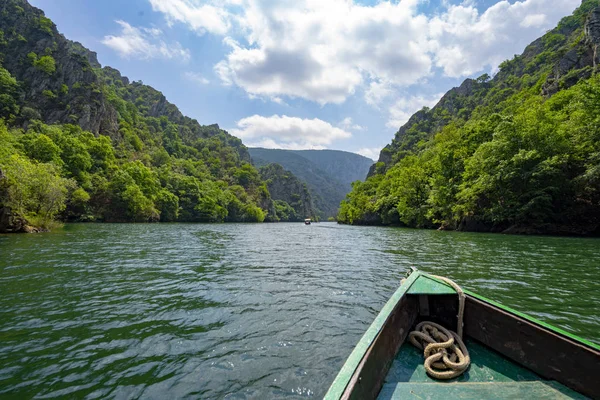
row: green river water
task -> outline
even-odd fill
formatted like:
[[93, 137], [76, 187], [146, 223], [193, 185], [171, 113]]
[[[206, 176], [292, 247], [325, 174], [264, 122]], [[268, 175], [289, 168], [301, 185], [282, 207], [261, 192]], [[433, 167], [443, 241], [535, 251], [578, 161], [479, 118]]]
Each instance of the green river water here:
[[135, 398], [154, 399], [177, 398], [321, 398], [355, 345], [410, 266], [455, 279], [462, 286], [600, 344], [600, 239], [512, 236], [388, 228], [338, 226], [332, 223], [300, 224], [74, 224], [49, 234], [0, 236], [0, 398]]

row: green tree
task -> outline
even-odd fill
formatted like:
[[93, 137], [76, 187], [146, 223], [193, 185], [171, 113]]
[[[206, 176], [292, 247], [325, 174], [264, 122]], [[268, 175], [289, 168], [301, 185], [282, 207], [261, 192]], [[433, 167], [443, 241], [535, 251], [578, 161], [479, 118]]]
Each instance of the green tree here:
[[19, 86], [17, 80], [5, 69], [0, 66], [0, 118], [6, 118], [10, 119], [19, 113], [19, 109], [16, 97]]
[[33, 61], [33, 65], [39, 70], [49, 75], [53, 75], [56, 70], [56, 63], [55, 59], [51, 56], [50, 55], [46, 55], [39, 58], [40, 59], [35, 59], [35, 61]]
[[160, 222], [172, 222], [177, 220], [179, 216], [179, 198], [174, 194], [165, 189], [163, 189], [158, 193], [156, 202], [157, 208], [160, 213]]
[[65, 209], [69, 191], [76, 187], [75, 182], [60, 177], [57, 168], [53, 164], [32, 162], [28, 158], [14, 154], [0, 165], [7, 178], [8, 184], [8, 198], [4, 200], [6, 204], [20, 214], [30, 219], [34, 219], [45, 228], [54, 218], [57, 214]]
[[48, 162], [52, 162], [59, 167], [63, 165], [63, 163], [60, 157], [61, 151], [59, 147], [46, 135], [42, 134], [29, 133], [22, 136], [19, 140], [23, 147], [27, 155], [31, 158], [44, 163]]
[[111, 196], [110, 203], [111, 203], [107, 218], [109, 220], [123, 220], [139, 222], [145, 222], [159, 219], [159, 213], [154, 206], [153, 202], [145, 196], [143, 192], [132, 177], [126, 171], [118, 170], [111, 180], [108, 188]]

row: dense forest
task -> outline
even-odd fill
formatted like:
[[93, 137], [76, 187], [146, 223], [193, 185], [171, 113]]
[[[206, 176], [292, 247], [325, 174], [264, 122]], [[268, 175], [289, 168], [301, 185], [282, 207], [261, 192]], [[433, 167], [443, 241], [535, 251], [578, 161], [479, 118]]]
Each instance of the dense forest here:
[[240, 141], [215, 125], [202, 126], [195, 120], [186, 117], [158, 91], [140, 82], [131, 82], [114, 69], [100, 66], [94, 53], [63, 37], [42, 11], [29, 5], [25, 0], [4, 0], [0, 5], [0, 231], [19, 231], [51, 227], [56, 219], [71, 221], [184, 221], [207, 222], [234, 221], [248, 222], [279, 221], [275, 208], [287, 209], [287, 204], [273, 202], [266, 184], [252, 164], [247, 150]]
[[352, 189], [352, 182], [365, 179], [373, 160], [360, 155], [343, 151], [333, 150], [291, 150], [256, 148], [248, 148], [255, 166], [263, 166], [273, 163], [278, 163], [301, 180], [306, 183], [316, 209], [316, 214], [322, 219], [332, 218], [337, 215], [340, 203]]
[[527, 47], [523, 54], [501, 64], [499, 72], [492, 78], [486, 74], [476, 79], [470, 79], [446, 94], [434, 108], [420, 110], [398, 131], [392, 143], [382, 150], [379, 162], [372, 167], [368, 179], [354, 184], [353, 189], [341, 206], [339, 221], [351, 224], [397, 224], [415, 227], [521, 233], [584, 234], [600, 234], [600, 78], [597, 74], [600, 39], [600, 8], [597, 0], [585, 0], [574, 14], [561, 20], [558, 26]]
[[295, 175], [283, 168], [280, 164], [274, 163], [263, 166], [259, 170], [260, 176], [266, 183], [275, 205], [277, 218], [282, 222], [297, 222], [302, 221], [307, 218], [318, 220], [319, 218], [309, 191], [306, 184], [298, 179]]

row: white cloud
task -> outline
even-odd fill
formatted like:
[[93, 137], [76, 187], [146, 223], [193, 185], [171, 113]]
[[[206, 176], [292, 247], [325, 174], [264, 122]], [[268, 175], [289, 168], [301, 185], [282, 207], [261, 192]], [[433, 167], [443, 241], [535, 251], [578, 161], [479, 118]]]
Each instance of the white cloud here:
[[500, 0], [480, 15], [474, 4], [463, 4], [450, 6], [446, 12], [429, 20], [429, 33], [433, 46], [432, 52], [436, 66], [442, 68], [445, 75], [452, 77], [463, 77], [485, 70], [491, 71], [504, 60], [522, 52], [525, 46], [542, 34], [548, 29], [554, 27], [560, 18], [571, 13], [581, 2], [580, 0], [523, 0], [510, 3], [506, 0]]
[[429, 46], [426, 34], [426, 18], [415, 14], [417, 0], [404, 0], [397, 4], [382, 2], [374, 6], [358, 5], [349, 0], [313, 0], [287, 1], [265, 4], [257, 0], [247, 0], [244, 12], [238, 19], [245, 35], [246, 45], [228, 38], [224, 41], [232, 49], [225, 59], [215, 67], [217, 73], [226, 84], [234, 83], [252, 94], [268, 97], [285, 95], [291, 97], [298, 97], [321, 103], [342, 103], [361, 85], [372, 76], [397, 84], [411, 84], [429, 74], [432, 63], [427, 51]]
[[197, 84], [201, 85], [205, 85], [210, 83], [210, 81], [199, 73], [191, 72], [185, 72], [183, 75], [184, 78]]
[[168, 44], [159, 38], [163, 35], [162, 31], [156, 28], [137, 28], [124, 21], [119, 20], [115, 22], [121, 26], [121, 32], [119, 36], [105, 36], [102, 43], [116, 51], [121, 57], [147, 59], [160, 58], [169, 59], [176, 58], [187, 62], [190, 58], [190, 51], [182, 47], [180, 43], [176, 42]]
[[177, 22], [183, 23], [187, 25], [193, 30], [200, 34], [207, 32], [214, 34], [223, 35], [227, 33], [231, 27], [231, 15], [222, 5], [228, 3], [224, 1], [221, 5], [199, 4], [199, 2], [191, 0], [149, 0], [153, 10], [164, 14], [170, 24]]
[[412, 115], [424, 107], [433, 107], [439, 101], [443, 94], [444, 93], [440, 93], [429, 96], [412, 96], [402, 97], [393, 104], [389, 110], [389, 118], [386, 125], [391, 128], [398, 129], [407, 122]]
[[354, 123], [352, 118], [350, 117], [346, 117], [338, 124], [340, 128], [348, 130], [362, 131], [366, 128], [364, 127]]
[[359, 89], [364, 91], [365, 102], [378, 108], [397, 91], [429, 79], [439, 73], [436, 68], [440, 68], [444, 76], [465, 77], [476, 73], [493, 71], [500, 62], [522, 51], [526, 45], [552, 27], [579, 4], [581, 0], [501, 0], [480, 14], [475, 1], [443, 2], [444, 10], [434, 15], [424, 15], [417, 9], [422, 0], [379, 1], [371, 5], [360, 4], [355, 0], [222, 0], [148, 0], [155, 11], [163, 13], [169, 23], [181, 23], [201, 34], [207, 32], [220, 36], [229, 49], [222, 60], [213, 67], [223, 84], [240, 86], [251, 96], [264, 99], [301, 98], [322, 104], [342, 103]]
[[382, 147], [376, 147], [372, 148], [361, 148], [355, 152], [368, 158], [369, 158], [374, 161], [378, 159], [380, 151], [381, 152]]
[[230, 133], [242, 139], [247, 146], [254, 147], [293, 149], [322, 149], [336, 141], [350, 138], [352, 134], [342, 129], [333, 126], [329, 123], [319, 119], [303, 119], [294, 117], [274, 115], [270, 117], [255, 115], [237, 121], [237, 128], [230, 130]]
[[370, 82], [368, 89], [365, 92], [365, 101], [370, 105], [378, 108], [383, 101], [394, 93], [392, 86], [389, 82], [375, 81]]
[[545, 22], [547, 18], [546, 15], [542, 14], [531, 14], [533, 15], [528, 15], [521, 21], [520, 25], [523, 27], [537, 27], [542, 26]]

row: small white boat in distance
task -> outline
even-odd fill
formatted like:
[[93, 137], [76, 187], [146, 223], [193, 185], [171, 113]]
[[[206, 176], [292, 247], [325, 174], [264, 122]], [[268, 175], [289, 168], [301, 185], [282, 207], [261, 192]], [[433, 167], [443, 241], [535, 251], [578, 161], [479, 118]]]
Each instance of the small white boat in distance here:
[[310, 225], [312, 221], [310, 220], [312, 219], [308, 218], [304, 220], [305, 225]]

